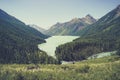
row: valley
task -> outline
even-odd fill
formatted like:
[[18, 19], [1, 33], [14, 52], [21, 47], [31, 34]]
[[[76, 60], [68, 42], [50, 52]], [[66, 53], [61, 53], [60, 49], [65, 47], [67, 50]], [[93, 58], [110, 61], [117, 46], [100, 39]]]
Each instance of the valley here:
[[[6, 3], [7, 0], [1, 0], [0, 3], [0, 61], [0, 80], [120, 80], [120, 4], [120, 0], [111, 0], [107, 1], [101, 0], [95, 0], [92, 2], [89, 0], [38, 0], [36, 1], [32, 0], [26, 1], [28, 0], [19, 0], [19, 2], [16, 0]], [[119, 5], [116, 7], [114, 6]]]

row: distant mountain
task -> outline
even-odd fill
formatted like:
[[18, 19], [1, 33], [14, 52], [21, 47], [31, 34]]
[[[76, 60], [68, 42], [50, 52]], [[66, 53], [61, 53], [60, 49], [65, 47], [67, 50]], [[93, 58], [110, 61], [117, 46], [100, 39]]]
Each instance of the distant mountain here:
[[28, 63], [30, 58], [27, 56], [29, 56], [34, 53], [38, 51], [38, 49], [37, 45], [41, 43], [45, 42], [45, 40], [43, 40], [49, 36], [47, 36], [41, 33], [33, 28], [30, 27], [26, 25], [22, 22], [14, 17], [8, 14], [2, 10], [0, 8], [0, 63]]
[[46, 30], [36, 25], [32, 24], [29, 25], [29, 26], [39, 31], [44, 34], [45, 34], [45, 32]]
[[51, 35], [76, 35], [77, 32], [83, 29], [87, 26], [92, 24], [96, 22], [96, 18], [95, 20], [92, 16], [88, 15], [83, 18], [75, 18], [70, 21], [63, 23], [57, 23], [50, 28], [46, 33], [46, 34]]
[[98, 37], [96, 36], [100, 37], [100, 36], [104, 37], [102, 36], [107, 37], [109, 36], [114, 37], [119, 37], [120, 35], [120, 5], [118, 6], [113, 10], [101, 18], [95, 23], [91, 25], [88, 27], [87, 27], [78, 33], [83, 36], [93, 36]]

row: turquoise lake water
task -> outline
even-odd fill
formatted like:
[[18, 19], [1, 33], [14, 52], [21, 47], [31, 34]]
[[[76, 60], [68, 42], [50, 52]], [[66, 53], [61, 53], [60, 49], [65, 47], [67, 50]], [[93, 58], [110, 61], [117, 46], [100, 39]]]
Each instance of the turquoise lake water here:
[[68, 42], [70, 42], [79, 37], [77, 36], [51, 36], [53, 37], [48, 37], [50, 38], [46, 39], [46, 43], [39, 44], [38, 47], [40, 49], [44, 51], [49, 55], [55, 57], [55, 53], [56, 47], [57, 47], [62, 44], [64, 44]]

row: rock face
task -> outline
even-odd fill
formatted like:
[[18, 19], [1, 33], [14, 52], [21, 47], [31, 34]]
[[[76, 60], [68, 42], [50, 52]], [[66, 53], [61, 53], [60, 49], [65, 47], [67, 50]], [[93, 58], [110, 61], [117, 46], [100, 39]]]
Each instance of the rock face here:
[[91, 16], [89, 14], [84, 17], [82, 18], [75, 18], [67, 22], [63, 23], [59, 23], [59, 22], [54, 25], [48, 30], [46, 32], [47, 35], [76, 35], [77, 32], [81, 30], [87, 26], [92, 24], [96, 22], [96, 19], [95, 19]]

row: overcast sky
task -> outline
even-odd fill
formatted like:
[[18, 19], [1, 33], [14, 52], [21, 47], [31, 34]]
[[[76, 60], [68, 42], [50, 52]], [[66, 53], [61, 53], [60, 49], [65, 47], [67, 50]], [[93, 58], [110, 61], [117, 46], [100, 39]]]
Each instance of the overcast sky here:
[[57, 22], [65, 22], [71, 20], [73, 18], [79, 18], [83, 17], [88, 14], [89, 14], [96, 18], [99, 18], [103, 16], [107, 13], [113, 9], [118, 5], [120, 4], [120, 0], [0, 0], [0, 9], [1, 9], [12, 15], [21, 20], [27, 24], [35, 24], [46, 29], [53, 25]]

